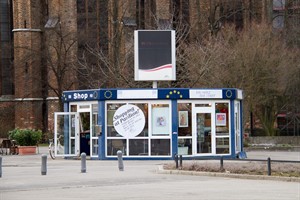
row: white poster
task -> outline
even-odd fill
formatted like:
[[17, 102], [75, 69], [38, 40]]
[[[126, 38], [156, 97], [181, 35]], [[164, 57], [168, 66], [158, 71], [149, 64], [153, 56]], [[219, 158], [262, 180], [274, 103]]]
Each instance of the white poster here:
[[155, 135], [168, 135], [170, 132], [170, 124], [169, 111], [169, 107], [154, 107], [152, 110], [152, 134]]
[[136, 136], [140, 134], [143, 130], [145, 125], [145, 118], [144, 114], [140, 108], [134, 105], [128, 104], [129, 105], [124, 105], [117, 109], [113, 117], [113, 123], [114, 127], [118, 134], [119, 134], [127, 138], [131, 138]]

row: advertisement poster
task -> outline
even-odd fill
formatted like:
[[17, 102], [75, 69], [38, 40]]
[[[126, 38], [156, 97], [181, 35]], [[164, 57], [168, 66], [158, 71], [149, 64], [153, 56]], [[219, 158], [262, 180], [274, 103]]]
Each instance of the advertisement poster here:
[[152, 117], [152, 130], [153, 128], [152, 134], [155, 135], [168, 135], [170, 132], [169, 112], [169, 108], [167, 107], [156, 107], [158, 108], [153, 108]]
[[226, 113], [216, 113], [216, 126], [226, 126]]
[[188, 127], [188, 111], [179, 111], [179, 127]]

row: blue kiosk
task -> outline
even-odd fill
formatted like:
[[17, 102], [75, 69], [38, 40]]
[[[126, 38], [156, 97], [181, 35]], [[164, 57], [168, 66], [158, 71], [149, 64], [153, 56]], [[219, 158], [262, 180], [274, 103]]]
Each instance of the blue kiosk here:
[[63, 92], [64, 112], [55, 113], [55, 146], [62, 146], [63, 150], [56, 148], [55, 154], [62, 157], [77, 156], [84, 152], [92, 159], [116, 159], [118, 150], [122, 150], [124, 159], [173, 159], [176, 154], [181, 155], [185, 158], [213, 158], [220, 157], [237, 158], [243, 151], [242, 106], [243, 95], [242, 90], [231, 88], [214, 89], [180, 88], [151, 88], [147, 89], [104, 89], [69, 91]]

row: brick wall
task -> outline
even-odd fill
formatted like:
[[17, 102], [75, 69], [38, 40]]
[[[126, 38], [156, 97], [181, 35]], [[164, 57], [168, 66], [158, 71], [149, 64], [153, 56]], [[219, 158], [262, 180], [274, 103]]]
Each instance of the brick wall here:
[[7, 136], [8, 131], [14, 129], [15, 123], [15, 113], [14, 111], [15, 105], [14, 101], [6, 100], [0, 100], [0, 138], [6, 138]]

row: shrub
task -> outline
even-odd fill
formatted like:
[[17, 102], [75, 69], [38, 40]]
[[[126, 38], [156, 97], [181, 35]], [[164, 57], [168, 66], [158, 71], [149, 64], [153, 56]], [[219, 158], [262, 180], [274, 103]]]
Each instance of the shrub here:
[[22, 129], [15, 129], [9, 132], [9, 138], [16, 141], [18, 145], [23, 146], [33, 146], [37, 145], [39, 141], [40, 141], [42, 137], [42, 133], [40, 130]]

